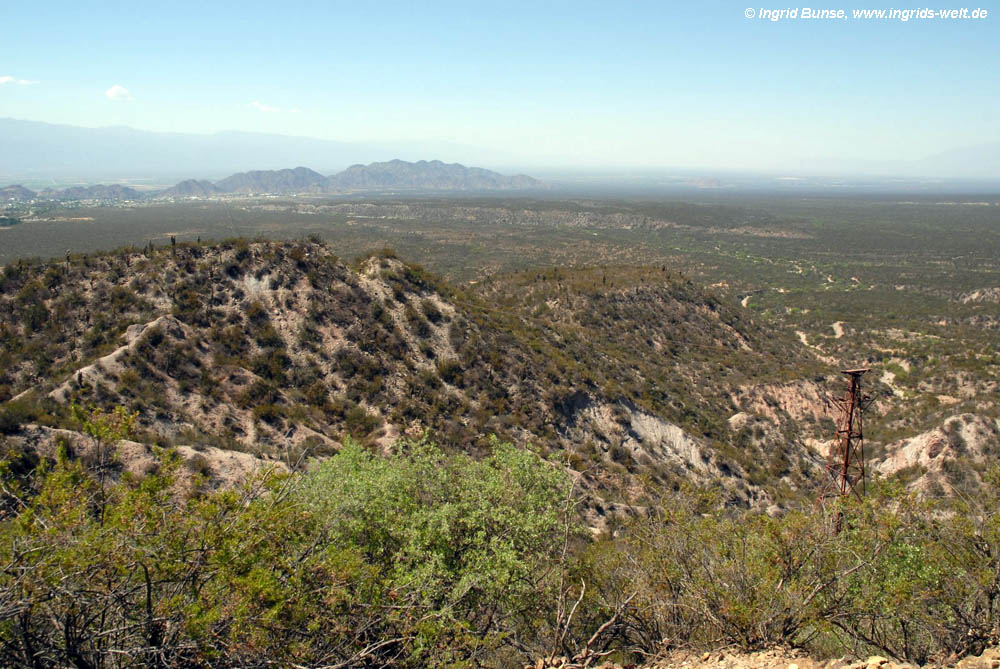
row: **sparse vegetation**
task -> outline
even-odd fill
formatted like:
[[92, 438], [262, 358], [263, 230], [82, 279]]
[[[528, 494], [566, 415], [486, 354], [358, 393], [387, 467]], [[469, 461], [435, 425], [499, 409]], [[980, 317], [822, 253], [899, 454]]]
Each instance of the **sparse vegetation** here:
[[[1000, 285], [995, 210], [868, 201], [757, 202], [752, 206], [471, 200], [461, 203], [425, 200], [374, 204], [302, 202], [250, 203], [233, 214], [235, 228], [252, 233], [279, 213], [299, 235], [307, 229], [335, 242], [261, 240], [155, 246], [8, 263], [0, 274], [0, 562], [1, 664], [30, 666], [262, 666], [266, 662], [303, 665], [504, 666], [557, 655], [637, 661], [672, 648], [800, 646], [818, 655], [881, 653], [919, 663], [974, 653], [997, 638], [996, 579], [1000, 359], [994, 351], [1000, 308], [982, 289]], [[821, 449], [836, 429], [822, 398], [841, 388], [836, 369], [844, 364], [874, 366], [865, 383], [876, 400], [866, 427], [872, 470], [898, 456], [866, 504], [843, 508], [845, 532], [830, 533], [830, 517], [810, 507], [823, 474]], [[132, 415], [145, 477], [92, 452], [74, 403]], [[215, 489], [224, 469], [211, 446], [286, 464], [297, 473], [263, 475]], [[148, 234], [161, 224], [146, 209], [136, 209], [135, 234]], [[533, 443], [553, 461], [489, 440], [493, 433], [506, 443]], [[182, 464], [168, 449], [174, 444], [198, 450]], [[387, 240], [398, 246], [343, 261]], [[445, 279], [399, 258], [419, 258]], [[192, 210], [170, 206], [181, 226]], [[845, 230], [862, 245], [844, 249]], [[416, 437], [430, 433], [442, 449]]]
[[[383, 250], [346, 267], [316, 243], [247, 242], [239, 239], [213, 246], [178, 245], [170, 250], [121, 250], [58, 264], [23, 264], [10, 271], [0, 303], [34, 305], [40, 310], [58, 310], [56, 317], [28, 313], [4, 354], [13, 362], [1, 379], [12, 396], [29, 388], [62, 402], [122, 404], [139, 413], [140, 426], [172, 444], [186, 424], [199, 425], [225, 443], [242, 439], [242, 448], [279, 454], [296, 431], [338, 442], [345, 434], [373, 442], [392, 424], [399, 430], [431, 428], [445, 440], [473, 451], [483, 448], [486, 433], [512, 439], [529, 435], [549, 448], [567, 448], [576, 439], [597, 438], [614, 477], [593, 476], [590, 487], [633, 502], [648, 503], [684, 476], [652, 458], [624, 456], [632, 422], [645, 414], [680, 426], [703, 441], [706, 451], [724, 451], [733, 388], [771, 374], [790, 377], [802, 369], [820, 369], [804, 355], [788, 355], [787, 341], [768, 335], [746, 316], [693, 285], [683, 274], [661, 267], [584, 268], [493, 277], [472, 291], [452, 286]], [[760, 444], [726, 464], [734, 503], [746, 504], [746, 496], [734, 483], [764, 452]], [[68, 303], [45, 286], [54, 274], [82, 289]], [[617, 416], [613, 424], [599, 428], [603, 413], [582, 419], [580, 411], [604, 405]], [[781, 476], [801, 477], [800, 468], [784, 467]], [[759, 474], [753, 484], [766, 486], [771, 480]], [[616, 288], [604, 286], [609, 274]]]

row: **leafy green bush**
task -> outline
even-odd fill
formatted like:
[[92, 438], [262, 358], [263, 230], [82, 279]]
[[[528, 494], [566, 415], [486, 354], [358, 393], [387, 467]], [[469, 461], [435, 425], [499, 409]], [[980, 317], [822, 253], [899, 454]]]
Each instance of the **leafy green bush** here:
[[352, 442], [306, 478], [300, 494], [308, 507], [325, 520], [333, 544], [355, 547], [377, 574], [401, 593], [405, 603], [426, 621], [418, 629], [412, 652], [417, 656], [446, 649], [452, 656], [472, 658], [526, 626], [536, 624], [537, 611], [547, 605], [543, 575], [558, 556], [563, 526], [563, 510], [569, 484], [562, 471], [511, 445], [494, 442], [492, 456], [480, 462], [463, 455], [447, 456], [432, 443], [423, 441], [399, 443], [400, 454], [387, 459], [373, 455]]
[[[567, 481], [562, 472], [527, 452], [497, 443], [486, 461], [447, 455], [428, 442], [400, 444], [398, 455], [380, 459], [351, 443], [312, 473], [287, 477], [264, 471], [234, 489], [179, 498], [174, 487], [180, 459], [161, 451], [160, 464], [140, 479], [124, 473], [116, 483], [103, 485], [78, 462], [61, 455], [52, 467], [36, 467], [34, 495], [10, 499], [16, 512], [0, 521], [0, 586], [5, 605], [0, 611], [0, 663], [4, 666], [372, 666], [479, 666], [525, 634], [548, 612], [553, 560], [558, 558]], [[196, 455], [187, 468], [206, 471]]]

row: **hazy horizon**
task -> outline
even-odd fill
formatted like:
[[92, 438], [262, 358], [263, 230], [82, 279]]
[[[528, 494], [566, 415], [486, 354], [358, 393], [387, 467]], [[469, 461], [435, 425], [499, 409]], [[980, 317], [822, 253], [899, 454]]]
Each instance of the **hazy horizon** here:
[[[122, 126], [92, 128], [0, 118], [0, 186], [18, 183], [36, 188], [108, 182], [160, 188], [188, 179], [217, 180], [239, 172], [307, 167], [327, 176], [352, 165], [403, 159], [407, 161], [436, 160], [496, 170], [504, 174], [529, 173], [554, 185], [576, 190], [587, 186], [647, 190], [758, 190], [762, 188], [833, 188], [892, 190], [995, 190], [1000, 184], [1000, 170], [990, 169], [1000, 158], [1000, 144], [958, 150], [916, 162], [818, 163], [780, 168], [703, 168], [680, 165], [649, 166], [566, 164], [533, 164], [475, 147], [435, 142], [340, 142], [292, 135], [230, 131], [203, 134], [145, 131]], [[983, 160], [969, 159], [969, 153], [981, 156]]]
[[[146, 131], [197, 134], [252, 132], [375, 145], [426, 145], [452, 148], [421, 157], [498, 166], [653, 168], [932, 175], [920, 161], [971, 147], [985, 152], [981, 160], [954, 159], [969, 175], [994, 176], [1000, 147], [1000, 122], [994, 112], [1000, 100], [992, 67], [1000, 58], [994, 16], [959, 19], [857, 19], [850, 12], [868, 5], [845, 4], [845, 19], [761, 18], [766, 9], [728, 3], [692, 7], [640, 2], [622, 6], [594, 3], [505, 4], [497, 8], [442, 1], [422, 8], [396, 2], [372, 7], [338, 2], [290, 9], [252, 1], [236, 11], [186, 2], [147, 7], [141, 16], [114, 2], [93, 7], [55, 1], [44, 6], [12, 6], [5, 9], [5, 38], [0, 46], [0, 117], [95, 128], [122, 126]], [[59, 39], [38, 42], [40, 26]]]

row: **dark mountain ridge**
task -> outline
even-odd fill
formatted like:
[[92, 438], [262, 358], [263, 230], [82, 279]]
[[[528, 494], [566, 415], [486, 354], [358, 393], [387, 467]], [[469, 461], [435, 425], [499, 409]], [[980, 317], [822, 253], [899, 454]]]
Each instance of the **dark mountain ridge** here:
[[221, 189], [210, 181], [202, 180], [189, 179], [183, 181], [168, 189], [158, 192], [158, 196], [173, 198], [205, 197], [222, 193]]
[[76, 186], [60, 190], [46, 189], [36, 195], [40, 198], [45, 199], [68, 200], [111, 200], [116, 201], [141, 199], [141, 194], [133, 188], [115, 184], [107, 185], [99, 184], [91, 186]]
[[15, 201], [25, 201], [33, 199], [38, 195], [35, 192], [20, 185], [10, 185], [0, 189], [0, 202]]
[[400, 160], [352, 166], [342, 172], [328, 177], [327, 186], [333, 190], [362, 190], [387, 188], [398, 189], [461, 190], [469, 191], [486, 190], [510, 190], [538, 188], [542, 186], [541, 182], [525, 175], [505, 176], [493, 171], [475, 167], [468, 168], [459, 164], [446, 164], [437, 160], [412, 163]]
[[254, 193], [263, 192], [270, 193], [303, 192], [323, 187], [328, 179], [316, 171], [303, 167], [298, 167], [292, 169], [253, 171], [237, 173], [215, 183], [216, 188], [223, 193]]
[[[392, 190], [473, 191], [538, 189], [544, 187], [543, 183], [526, 175], [507, 176], [482, 168], [444, 163], [440, 160], [409, 162], [397, 159], [386, 162], [377, 162], [366, 165], [356, 164], [339, 173], [326, 177], [315, 171], [305, 167], [277, 170], [263, 170], [238, 173], [214, 183], [219, 193], [265, 193], [269, 194], [323, 192], [332, 193], [349, 191]], [[158, 195], [168, 195], [169, 190]]]

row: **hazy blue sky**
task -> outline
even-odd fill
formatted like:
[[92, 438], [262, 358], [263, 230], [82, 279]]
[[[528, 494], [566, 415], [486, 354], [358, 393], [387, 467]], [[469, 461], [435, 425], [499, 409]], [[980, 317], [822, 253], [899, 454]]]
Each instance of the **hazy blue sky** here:
[[[410, 140], [455, 142], [500, 151], [520, 163], [744, 168], [792, 165], [815, 158], [889, 160], [918, 158], [951, 148], [1000, 140], [1000, 5], [980, 0], [992, 13], [984, 20], [765, 20], [745, 18], [746, 2], [446, 2], [141, 2], [4, 2], [0, 3], [0, 116], [86, 126], [126, 125], [142, 129], [201, 133], [230, 129], [352, 140]], [[844, 9], [893, 7], [872, 2], [828, 5]], [[931, 2], [927, 7], [977, 7], [969, 4]]]

